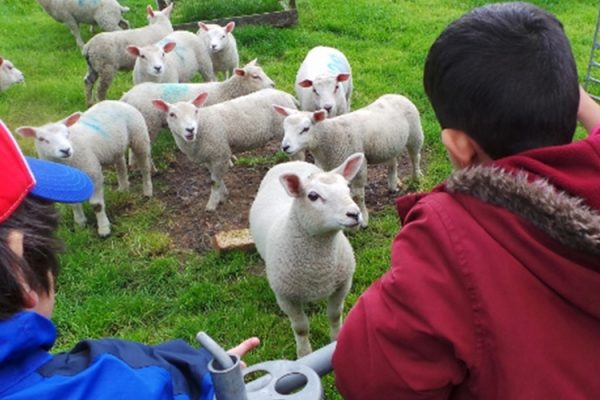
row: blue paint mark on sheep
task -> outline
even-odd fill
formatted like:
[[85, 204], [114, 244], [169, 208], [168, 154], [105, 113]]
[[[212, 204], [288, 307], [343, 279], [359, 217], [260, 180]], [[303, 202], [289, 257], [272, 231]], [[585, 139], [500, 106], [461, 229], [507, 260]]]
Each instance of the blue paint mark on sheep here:
[[167, 102], [172, 103], [179, 101], [188, 93], [189, 89], [188, 85], [183, 84], [162, 84], [161, 86], [163, 90], [160, 98]]
[[81, 6], [95, 6], [99, 4], [100, 0], [78, 0], [78, 5]]
[[105, 138], [108, 139], [110, 138], [110, 133], [104, 128], [103, 123], [101, 119], [88, 116], [83, 116], [79, 121], [79, 123], [89, 128], [98, 133]]
[[343, 58], [339, 56], [336, 54], [330, 54], [329, 57], [330, 61], [327, 65], [328, 70], [333, 73], [345, 72], [349, 72], [349, 71]]

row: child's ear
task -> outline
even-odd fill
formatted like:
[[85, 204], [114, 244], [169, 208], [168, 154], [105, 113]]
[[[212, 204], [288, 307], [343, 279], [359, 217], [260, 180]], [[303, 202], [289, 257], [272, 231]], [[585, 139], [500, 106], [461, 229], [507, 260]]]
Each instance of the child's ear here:
[[491, 159], [480, 147], [474, 140], [463, 131], [454, 129], [443, 129], [441, 134], [443, 143], [455, 168], [460, 169], [466, 168], [483, 162], [491, 160]]

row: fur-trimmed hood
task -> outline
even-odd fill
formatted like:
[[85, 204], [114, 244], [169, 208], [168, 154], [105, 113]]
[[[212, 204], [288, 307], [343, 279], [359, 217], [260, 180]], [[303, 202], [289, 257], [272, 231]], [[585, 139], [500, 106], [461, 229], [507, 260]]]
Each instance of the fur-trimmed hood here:
[[492, 204], [506, 209], [520, 216], [537, 227], [562, 244], [584, 252], [600, 255], [600, 212], [587, 205], [583, 199], [568, 194], [559, 190], [545, 179], [532, 179], [528, 173], [521, 171], [513, 173], [505, 170], [498, 166], [478, 166], [453, 173], [446, 183], [446, 190], [451, 193], [464, 193], [475, 197], [486, 203]]

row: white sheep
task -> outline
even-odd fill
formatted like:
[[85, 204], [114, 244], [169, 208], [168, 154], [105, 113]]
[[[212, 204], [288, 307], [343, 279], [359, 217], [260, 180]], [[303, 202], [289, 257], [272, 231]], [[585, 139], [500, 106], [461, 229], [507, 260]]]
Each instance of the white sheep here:
[[[418, 109], [405, 96], [389, 94], [382, 96], [370, 105], [353, 112], [332, 118], [328, 118], [325, 109], [314, 112], [299, 111], [275, 106], [275, 110], [285, 116], [284, 125], [285, 136], [282, 142], [282, 150], [291, 156], [305, 149], [313, 154], [316, 164], [325, 169], [329, 169], [338, 164], [349, 155], [356, 152], [363, 152], [369, 164], [378, 164], [383, 163], [388, 165], [388, 189], [395, 193], [398, 185], [397, 170], [398, 162], [402, 152], [407, 148], [412, 164], [412, 176], [417, 179], [421, 174], [420, 167], [420, 153], [423, 141], [423, 134]], [[367, 182], [367, 165], [366, 163], [352, 183], [353, 195], [360, 207], [363, 217], [362, 227], [368, 226], [368, 211], [365, 204], [365, 186]]]
[[14, 66], [12, 62], [4, 58], [0, 57], [0, 92], [6, 90], [10, 86], [14, 84], [24, 82], [24, 77], [23, 73]]
[[115, 31], [129, 28], [129, 22], [122, 17], [123, 13], [129, 11], [128, 7], [121, 6], [116, 0], [38, 0], [38, 2], [47, 13], [58, 22], [64, 23], [68, 27], [75, 38], [78, 46], [83, 49], [84, 42], [81, 37], [79, 24], [83, 23], [97, 25], [105, 31]]
[[295, 161], [279, 164], [270, 169], [263, 179], [251, 208], [249, 217], [250, 231], [258, 251], [265, 262], [267, 278], [280, 307], [290, 319], [296, 342], [297, 356], [301, 357], [311, 352], [309, 337], [309, 323], [302, 307], [308, 302], [328, 298], [328, 313], [331, 340], [335, 340], [341, 326], [344, 300], [351, 286], [355, 263], [353, 250], [342, 229], [353, 227], [361, 222], [361, 214], [358, 205], [352, 200], [348, 185], [364, 164], [364, 156], [359, 152], [347, 158], [341, 165], [328, 172], [324, 172], [316, 166], [302, 161]]
[[126, 50], [136, 58], [133, 70], [133, 79], [134, 85], [144, 82], [167, 83], [173, 83], [190, 82], [197, 72], [201, 73], [205, 81], [214, 81], [214, 76], [211, 59], [204, 45], [203, 40], [193, 33], [186, 31], [175, 31], [156, 43], [144, 46], [129, 45]]
[[[151, 197], [153, 191], [150, 173], [150, 142], [143, 117], [135, 108], [122, 102], [109, 100], [100, 102], [83, 113], [76, 112], [63, 120], [38, 127], [20, 127], [16, 131], [23, 136], [35, 138], [35, 147], [40, 158], [60, 162], [81, 169], [89, 175], [94, 184], [94, 192], [89, 201], [96, 213], [98, 234], [103, 237], [109, 235], [111, 230], [105, 209], [103, 182], [104, 178], [102, 168], [111, 164], [116, 164], [119, 190], [128, 190], [129, 184], [125, 155], [126, 150], [130, 147], [142, 172], [144, 195]], [[81, 203], [73, 206], [75, 223], [85, 226], [86, 220]]]
[[212, 60], [213, 68], [215, 75], [219, 72], [224, 72], [226, 78], [228, 78], [235, 68], [239, 67], [239, 56], [236, 41], [232, 33], [236, 23], [232, 20], [223, 27], [216, 24], [206, 24], [202, 22], [198, 22], [199, 29], [197, 33], [203, 40]]
[[224, 201], [228, 193], [223, 178], [230, 167], [230, 162], [233, 154], [258, 148], [275, 138], [281, 138], [283, 134], [283, 117], [272, 112], [271, 108], [273, 104], [282, 102], [291, 109], [295, 107], [295, 99], [287, 93], [274, 89], [264, 89], [257, 92], [231, 100], [205, 107], [200, 107], [209, 96], [204, 92], [190, 102], [180, 102], [170, 104], [160, 99], [153, 100], [153, 105], [166, 114], [167, 123], [178, 147], [191, 160], [206, 166], [211, 174], [212, 185], [210, 197], [206, 206], [206, 211], [214, 211], [220, 202]]
[[297, 73], [295, 84], [296, 91], [302, 110], [307, 111], [313, 111], [324, 109], [328, 112], [329, 117], [340, 115], [350, 111], [352, 88], [352, 78], [350, 65], [344, 54], [335, 48], [318, 46], [308, 52]]
[[147, 124], [151, 140], [155, 139], [162, 127], [166, 126], [166, 118], [165, 113], [155, 108], [152, 103], [151, 99], [160, 99], [170, 103], [192, 100], [202, 93], [208, 93], [208, 97], [205, 103], [206, 106], [230, 100], [262, 89], [274, 87], [274, 83], [265, 73], [261, 67], [256, 64], [256, 59], [252, 61], [242, 68], [235, 68], [232, 76], [228, 80], [220, 82], [210, 82], [191, 84], [167, 84], [145, 83], [135, 86], [123, 95], [121, 100], [136, 107], [143, 115]]
[[96, 80], [100, 80], [97, 90], [97, 100], [106, 100], [106, 94], [114, 76], [118, 70], [133, 70], [136, 58], [127, 51], [127, 46], [132, 45], [142, 46], [156, 42], [172, 32], [173, 28], [169, 19], [173, 4], [161, 11], [154, 11], [151, 6], [147, 7], [149, 25], [141, 28], [111, 32], [103, 32], [93, 37], [83, 48], [83, 54], [87, 62], [88, 70], [84, 78], [86, 102], [90, 107], [94, 102], [93, 89]]

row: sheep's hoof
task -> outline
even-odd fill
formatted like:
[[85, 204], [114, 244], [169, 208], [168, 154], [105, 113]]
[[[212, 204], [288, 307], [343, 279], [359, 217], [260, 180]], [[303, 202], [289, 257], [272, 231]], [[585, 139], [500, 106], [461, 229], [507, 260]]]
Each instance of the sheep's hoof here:
[[108, 237], [111, 233], [111, 231], [110, 226], [106, 227], [98, 227], [98, 233], [101, 238], [104, 238]]

